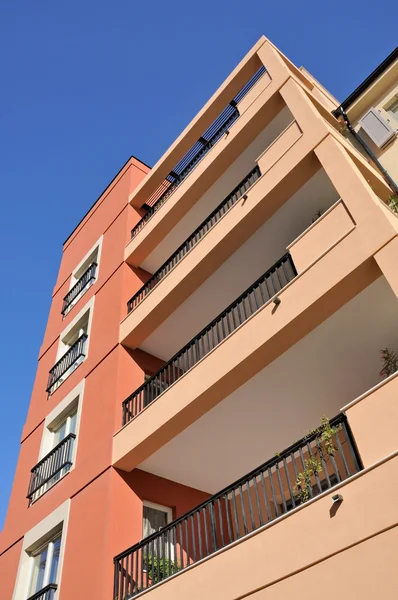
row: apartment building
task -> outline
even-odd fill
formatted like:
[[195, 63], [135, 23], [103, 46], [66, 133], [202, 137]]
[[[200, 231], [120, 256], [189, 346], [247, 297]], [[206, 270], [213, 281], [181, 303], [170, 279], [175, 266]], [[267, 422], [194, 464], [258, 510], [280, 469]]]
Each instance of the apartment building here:
[[[127, 600], [141, 595], [149, 600], [210, 600], [310, 598], [397, 598], [395, 567], [398, 544], [398, 373], [398, 269], [398, 219], [389, 204], [393, 190], [375, 162], [351, 140], [337, 116], [338, 103], [306, 70], [297, 68], [266, 37], [261, 38], [152, 169], [132, 156], [66, 241], [42, 347], [5, 525], [0, 537], [0, 596], [6, 600]], [[358, 113], [358, 119], [378, 104], [371, 96]]]

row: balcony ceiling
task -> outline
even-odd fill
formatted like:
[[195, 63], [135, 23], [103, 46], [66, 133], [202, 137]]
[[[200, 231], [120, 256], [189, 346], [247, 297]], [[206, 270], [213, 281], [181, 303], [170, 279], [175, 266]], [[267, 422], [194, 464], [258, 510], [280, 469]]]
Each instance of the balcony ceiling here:
[[338, 194], [322, 168], [285, 203], [283, 207], [268, 220], [235, 252], [140, 345], [141, 349], [164, 360], [168, 360], [270, 267], [286, 253], [286, 247], [310, 225], [315, 213], [320, 210], [324, 211], [338, 199]]

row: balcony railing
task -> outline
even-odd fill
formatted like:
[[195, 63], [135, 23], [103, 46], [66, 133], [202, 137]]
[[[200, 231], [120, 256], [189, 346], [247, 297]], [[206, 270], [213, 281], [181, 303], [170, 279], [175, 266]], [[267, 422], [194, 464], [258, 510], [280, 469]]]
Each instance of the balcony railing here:
[[54, 595], [58, 587], [57, 584], [49, 584], [44, 588], [38, 592], [29, 597], [28, 600], [52, 600], [54, 599]]
[[226, 131], [237, 119], [240, 115], [237, 105], [255, 84], [265, 72], [265, 67], [262, 66], [245, 85], [235, 97], [220, 114], [217, 118], [168, 175], [165, 180], [151, 195], [145, 203], [149, 208], [147, 212], [132, 230], [131, 235], [132, 239], [141, 230], [155, 213], [182, 182], [192, 171], [200, 161], [211, 149]]
[[135, 309], [142, 301], [157, 285], [182, 259], [224, 215], [236, 203], [261, 176], [260, 170], [257, 165], [222, 202], [216, 208], [199, 226], [189, 237], [168, 259], [137, 292], [127, 303], [128, 313]]
[[48, 384], [46, 389], [47, 393], [51, 393], [55, 384], [60, 381], [62, 377], [70, 371], [80, 358], [85, 356], [85, 344], [88, 337], [87, 334], [83, 334], [78, 339], [60, 359], [49, 372]]
[[73, 446], [76, 434], [70, 433], [42, 459], [32, 469], [27, 498], [31, 501], [36, 493], [47, 484], [57, 480], [62, 473], [66, 473], [72, 465], [72, 458]]
[[294, 278], [297, 274], [294, 264], [288, 252], [217, 317], [198, 334], [182, 349], [160, 369], [122, 403], [123, 425], [137, 415], [152, 402], [168, 387], [175, 382], [185, 373], [243, 323]]
[[[344, 480], [361, 470], [362, 466], [351, 431], [344, 415], [340, 414], [329, 422], [327, 428], [321, 427], [305, 437], [181, 517], [114, 558], [114, 600], [126, 600], [177, 573], [256, 530]], [[308, 467], [315, 460], [319, 466], [305, 481], [305, 495], [302, 474], [309, 472]]]
[[81, 293], [85, 290], [94, 279], [95, 281], [96, 270], [98, 265], [94, 261], [83, 274], [73, 287], [69, 290], [68, 294], [64, 297], [63, 302], [61, 313], [64, 317], [70, 307]]

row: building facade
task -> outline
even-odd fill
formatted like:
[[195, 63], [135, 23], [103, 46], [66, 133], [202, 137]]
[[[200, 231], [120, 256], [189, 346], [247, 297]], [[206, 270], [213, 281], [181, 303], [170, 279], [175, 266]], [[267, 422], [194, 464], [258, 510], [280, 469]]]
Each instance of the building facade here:
[[210, 600], [306, 598], [397, 598], [395, 568], [398, 539], [398, 375], [398, 276], [395, 257], [398, 251], [398, 219], [389, 204], [392, 190], [379, 168], [349, 138], [334, 113], [339, 104], [309, 73], [294, 66], [269, 40], [261, 38], [152, 169], [132, 157], [66, 241], [42, 347], [7, 516], [0, 538], [1, 599], [10, 600], [125, 600], [143, 594], [150, 600]]

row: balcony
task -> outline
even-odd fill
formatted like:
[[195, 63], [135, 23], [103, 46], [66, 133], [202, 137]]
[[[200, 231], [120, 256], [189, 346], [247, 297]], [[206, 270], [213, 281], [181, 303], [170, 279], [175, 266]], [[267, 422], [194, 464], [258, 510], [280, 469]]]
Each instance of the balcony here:
[[[312, 255], [315, 259], [354, 225], [342, 202], [333, 209], [340, 196], [321, 168], [292, 194], [292, 188], [297, 180], [287, 182], [286, 198], [280, 189], [271, 200], [267, 195], [267, 179], [256, 168], [246, 172], [244, 179], [216, 207], [171, 255], [129, 301], [128, 314], [121, 323], [119, 339], [123, 345], [133, 349], [137, 347], [166, 361], [239, 295], [293, 245], [291, 254], [295, 263], [297, 255], [301, 268]], [[157, 265], [164, 250], [159, 247], [153, 255], [152, 266]], [[181, 235], [180, 223], [175, 227], [176, 239]], [[316, 241], [311, 252], [305, 249], [312, 241]], [[331, 217], [338, 211], [341, 220]], [[314, 233], [323, 228], [321, 236]]]
[[28, 598], [27, 600], [53, 600], [55, 596], [55, 592], [56, 592], [58, 588], [57, 584], [51, 583], [44, 588], [38, 592], [37, 592]]
[[239, 184], [210, 214], [189, 237], [185, 241], [152, 276], [129, 301], [127, 307], [128, 313], [135, 309], [144, 299], [185, 256], [192, 248], [196, 246], [199, 242], [236, 203], [239, 199], [244, 198], [246, 193], [253, 184], [258, 180], [261, 175], [259, 167], [257, 165]]
[[27, 497], [31, 503], [51, 487], [64, 475], [69, 471], [72, 465], [73, 446], [76, 434], [70, 433], [42, 459], [31, 469], [31, 475]]
[[96, 272], [98, 265], [94, 261], [87, 269], [82, 275], [76, 283], [69, 291], [66, 295], [63, 300], [63, 304], [61, 313], [64, 318], [74, 305], [91, 285], [94, 281], [96, 277]]
[[86, 349], [86, 342], [88, 338], [87, 334], [83, 333], [69, 349], [56, 363], [50, 371], [46, 390], [49, 394], [53, 393], [58, 386], [63, 382], [64, 378], [68, 377], [77, 367], [85, 357]]
[[321, 426], [236, 481], [211, 497], [203, 503], [137, 544], [115, 557], [115, 575], [114, 600], [126, 600], [184, 570], [220, 550], [226, 548], [332, 488], [361, 470], [362, 466], [350, 428], [344, 415], [340, 414], [329, 422], [324, 420]]
[[240, 116], [238, 104], [258, 81], [265, 72], [265, 68], [262, 65], [234, 98], [225, 108], [205, 132], [167, 176], [164, 182], [154, 190], [144, 205], [147, 209], [146, 213], [136, 226], [131, 230], [131, 237], [134, 238], [138, 233], [178, 187], [188, 176], [221, 137], [238, 118]]
[[123, 426], [141, 412], [169, 387], [206, 356], [272, 298], [280, 292], [297, 274], [296, 270], [290, 255], [286, 254], [269, 269], [253, 284], [174, 356], [158, 371], [130, 396], [123, 403]]

